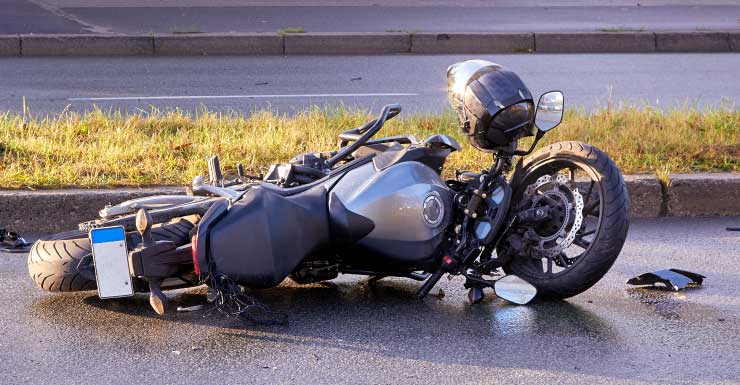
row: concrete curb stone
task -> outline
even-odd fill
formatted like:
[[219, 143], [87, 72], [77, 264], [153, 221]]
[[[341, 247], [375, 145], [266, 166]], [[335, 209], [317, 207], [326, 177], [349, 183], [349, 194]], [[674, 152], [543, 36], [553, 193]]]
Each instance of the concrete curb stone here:
[[590, 52], [655, 52], [655, 35], [649, 32], [579, 32], [577, 33], [535, 33], [535, 51], [545, 53], [567, 53]]
[[154, 54], [158, 56], [188, 56], [211, 55], [283, 55], [283, 38], [275, 33], [255, 33], [253, 34], [226, 34], [168, 35], [154, 36]]
[[284, 51], [285, 55], [296, 54], [382, 54], [409, 53], [411, 49], [411, 36], [405, 33], [295, 33], [284, 34]]
[[139, 56], [154, 55], [153, 40], [152, 36], [129, 36], [107, 35], [21, 35], [22, 56]]
[[655, 175], [625, 175], [624, 177], [630, 197], [630, 216], [636, 218], [652, 218], [661, 216], [663, 204], [663, 194], [661, 184]]
[[728, 35], [730, 50], [733, 52], [740, 52], [740, 32], [730, 32]]
[[[167, 194], [185, 194], [185, 187], [155, 187], [153, 188], [41, 190], [37, 191], [15, 190], [0, 190], [0, 228], [6, 228], [20, 232], [34, 232], [51, 233], [72, 230], [78, 224], [98, 217], [98, 211], [109, 203], [116, 204], [126, 200], [152, 195]], [[625, 179], [631, 200], [631, 217], [636, 218], [653, 218], [663, 216], [689, 216], [740, 215], [740, 173], [671, 174], [669, 187], [665, 192], [656, 177], [651, 175], [626, 175]]]
[[4, 35], [0, 37], [0, 57], [16, 57], [21, 56], [21, 41], [19, 35]]
[[122, 189], [73, 189], [32, 191], [20, 190], [12, 190], [0, 191], [0, 228], [7, 228], [13, 231], [21, 232], [38, 232], [53, 233], [74, 230], [79, 223], [98, 218], [98, 211], [110, 203], [115, 204], [131, 199], [152, 195], [171, 194], [185, 194], [185, 187], [158, 187], [160, 188]]
[[740, 52], [740, 31], [710, 31], [655, 32], [625, 31], [614, 32], [463, 33], [459, 32], [449, 33], [362, 32], [350, 33], [290, 33], [286, 34], [260, 33], [192, 34], [152, 36], [148, 35], [48, 34], [0, 35], [0, 57], [25, 56], [131, 56], [154, 55], [188, 56], [209, 55], [230, 55], [355, 54], [390, 54], [403, 53], [426, 54], [475, 54], [529, 52], [550, 53], [705, 52]]
[[530, 33], [412, 33], [411, 38], [411, 52], [419, 54], [486, 54], [491, 53], [534, 52], [534, 34]]
[[668, 216], [702, 216], [725, 215], [740, 215], [740, 174], [731, 174], [727, 173], [717, 174], [703, 173], [701, 174], [678, 174], [670, 176], [670, 184], [667, 195]]
[[656, 50], [659, 52], [730, 52], [730, 47], [729, 32], [656, 32]]

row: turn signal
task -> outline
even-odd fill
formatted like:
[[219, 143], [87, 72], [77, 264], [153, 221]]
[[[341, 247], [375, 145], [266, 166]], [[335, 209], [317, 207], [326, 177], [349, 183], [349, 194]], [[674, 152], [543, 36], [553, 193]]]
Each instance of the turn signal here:
[[195, 272], [199, 277], [201, 274], [199, 263], [197, 249], [197, 243], [198, 235], [197, 233], [192, 236], [191, 248], [192, 246], [192, 255], [194, 266]]

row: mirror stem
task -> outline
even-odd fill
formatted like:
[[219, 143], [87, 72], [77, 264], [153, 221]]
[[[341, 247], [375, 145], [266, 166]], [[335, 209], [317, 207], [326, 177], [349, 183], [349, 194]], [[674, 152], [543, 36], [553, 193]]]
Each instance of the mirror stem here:
[[544, 135], [544, 132], [538, 130], [536, 134], [535, 138], [529, 149], [525, 151], [520, 150], [516, 150], [511, 154], [513, 155], [520, 156], [524, 156], [528, 155], [533, 151], [540, 140]]

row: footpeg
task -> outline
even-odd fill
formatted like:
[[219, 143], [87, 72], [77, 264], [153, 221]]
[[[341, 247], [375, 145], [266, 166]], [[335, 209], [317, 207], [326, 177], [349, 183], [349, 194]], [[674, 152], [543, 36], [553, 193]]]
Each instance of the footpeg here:
[[149, 302], [154, 311], [160, 316], [164, 315], [168, 307], [168, 299], [163, 293], [161, 289], [162, 279], [149, 279], [150, 295]]
[[177, 248], [174, 242], [168, 241], [155, 241], [152, 236], [152, 218], [146, 209], [141, 208], [136, 215], [136, 226], [142, 241], [134, 250], [130, 251], [128, 256], [129, 270], [134, 276], [144, 279], [149, 283], [150, 293], [149, 303], [155, 312], [160, 316], [164, 315], [168, 307], [168, 300], [162, 291], [161, 286], [165, 278], [174, 275], [177, 271], [179, 265], [190, 261], [192, 257], [189, 245]]

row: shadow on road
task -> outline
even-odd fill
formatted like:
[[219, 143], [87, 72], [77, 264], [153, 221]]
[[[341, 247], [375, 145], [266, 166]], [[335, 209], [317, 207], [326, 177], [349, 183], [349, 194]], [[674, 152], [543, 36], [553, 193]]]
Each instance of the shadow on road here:
[[[464, 293], [457, 288], [441, 299], [431, 297], [419, 302], [414, 296], [417, 284], [401, 280], [385, 280], [372, 284], [362, 281], [317, 284], [305, 286], [286, 283], [276, 288], [251, 293], [274, 309], [289, 313], [290, 324], [286, 326], [246, 326], [238, 320], [216, 315], [204, 317], [202, 312], [178, 313], [173, 310], [179, 305], [188, 306], [204, 302], [204, 287], [170, 294], [171, 311], [161, 319], [150, 309], [147, 295], [138, 295], [130, 299], [100, 300], [93, 292], [42, 297], [33, 304], [34, 312], [53, 325], [73, 328], [81, 334], [100, 335], [100, 340], [106, 340], [112, 335], [124, 335], [143, 347], [166, 344], [170, 338], [189, 336], [201, 345], [217, 347], [208, 352], [215, 357], [230, 355], [230, 349], [258, 348], [263, 349], [288, 345], [315, 351], [335, 349], [440, 363], [582, 372], [609, 376], [590, 363], [607, 361], [621, 351], [619, 334], [607, 321], [580, 306], [564, 301], [539, 301], [527, 306], [516, 306], [490, 296], [482, 303], [473, 307], [464, 301]], [[195, 327], [199, 332], [183, 332]]]

